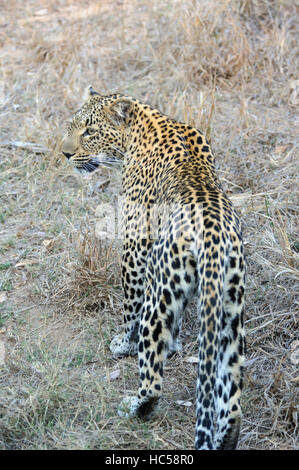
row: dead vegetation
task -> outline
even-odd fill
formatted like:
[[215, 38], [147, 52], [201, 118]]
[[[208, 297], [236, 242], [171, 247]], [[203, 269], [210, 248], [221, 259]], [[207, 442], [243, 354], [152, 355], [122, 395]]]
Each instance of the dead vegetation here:
[[78, 179], [59, 155], [59, 143], [66, 121], [81, 104], [83, 91], [89, 83], [104, 93], [119, 91], [141, 98], [177, 119], [186, 121], [208, 133], [218, 160], [220, 179], [241, 214], [248, 262], [248, 280], [246, 322], [248, 348], [240, 449], [298, 449], [298, 250], [298, 89], [298, 2], [293, 0], [200, 0], [168, 1], [128, 0], [94, 2], [90, 1], [46, 0], [40, 2], [13, 0], [1, 5], [0, 32], [0, 152], [0, 236], [0, 449], [188, 449], [193, 448], [197, 341], [195, 310], [191, 306], [185, 316], [183, 334], [183, 352], [168, 361], [161, 414], [150, 422], [124, 421], [117, 416], [116, 409], [122, 396], [135, 390], [138, 382], [136, 359], [113, 360], [108, 348], [110, 339], [121, 327], [122, 298], [119, 266], [120, 250], [118, 241], [99, 241], [95, 235], [99, 204], [114, 201], [119, 191], [119, 176], [106, 171], [88, 181]]

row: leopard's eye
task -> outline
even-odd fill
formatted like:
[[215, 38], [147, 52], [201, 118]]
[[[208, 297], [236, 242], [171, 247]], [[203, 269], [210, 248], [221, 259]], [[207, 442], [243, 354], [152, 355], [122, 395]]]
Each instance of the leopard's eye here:
[[88, 127], [82, 135], [83, 135], [83, 137], [94, 135], [97, 131], [94, 129], [90, 127], [89, 128]]

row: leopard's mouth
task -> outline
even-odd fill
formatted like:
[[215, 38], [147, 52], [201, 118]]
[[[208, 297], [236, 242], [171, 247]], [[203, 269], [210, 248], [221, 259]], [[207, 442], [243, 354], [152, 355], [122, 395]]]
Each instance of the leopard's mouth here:
[[79, 164], [81, 165], [76, 164], [76, 169], [81, 173], [91, 173], [95, 171], [100, 165], [100, 163], [94, 158], [87, 160]]
[[76, 168], [80, 173], [85, 172], [90, 173], [101, 167], [113, 168], [122, 164], [122, 161], [118, 158], [114, 156], [110, 155], [109, 156], [105, 154], [98, 154], [96, 157], [87, 159], [83, 161], [80, 162], [75, 160]]

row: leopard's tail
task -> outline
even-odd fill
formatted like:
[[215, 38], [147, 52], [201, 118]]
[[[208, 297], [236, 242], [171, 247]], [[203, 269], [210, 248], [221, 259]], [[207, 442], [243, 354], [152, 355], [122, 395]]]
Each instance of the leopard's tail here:
[[221, 243], [217, 245], [205, 237], [197, 251], [199, 281], [198, 294], [198, 307], [200, 324], [199, 341], [199, 356], [197, 388], [196, 434], [195, 445], [196, 449], [208, 449], [235, 448], [238, 438], [240, 422], [240, 392], [242, 384], [242, 362], [244, 355], [244, 335], [242, 335], [241, 314], [242, 306], [237, 301], [233, 303], [230, 298], [231, 288], [230, 282], [234, 277], [234, 270], [229, 269], [230, 252], [232, 247], [225, 247]]
[[217, 362], [218, 348], [220, 340], [221, 319], [223, 296], [223, 288], [222, 273], [218, 273], [218, 279], [213, 279], [212, 262], [212, 255], [207, 248], [201, 247], [198, 251], [198, 269], [199, 277], [198, 300], [198, 309], [200, 325], [199, 338], [199, 353], [198, 374], [196, 392], [197, 397], [196, 416], [196, 426], [195, 449], [214, 449], [214, 427], [216, 407], [215, 399], [215, 395], [217, 375]]

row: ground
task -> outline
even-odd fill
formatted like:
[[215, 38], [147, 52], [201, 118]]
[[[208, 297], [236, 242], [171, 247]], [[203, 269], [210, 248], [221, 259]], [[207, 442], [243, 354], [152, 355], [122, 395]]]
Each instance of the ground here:
[[111, 339], [121, 329], [122, 299], [120, 284], [120, 241], [97, 238], [102, 203], [116, 205], [120, 187], [120, 173], [103, 170], [89, 179], [79, 179], [61, 156], [59, 148], [65, 124], [82, 102], [83, 90], [90, 84], [104, 93], [119, 92], [137, 97], [175, 118], [196, 126], [207, 134], [217, 157], [221, 181], [241, 215], [248, 266], [248, 282], [246, 308], [247, 352], [245, 389], [242, 401], [243, 417], [239, 449], [298, 449], [298, 304], [296, 300], [296, 281], [298, 287], [298, 124], [299, 84], [296, 58], [298, 53], [298, 4], [292, 0], [192, 1], [142, 0], [114, 1], [11, 1], [1, 6], [0, 33], [0, 189], [0, 449], [192, 449], [194, 444], [197, 343], [197, 324], [195, 304], [190, 304], [183, 323], [183, 350], [168, 361], [160, 415], [148, 422], [122, 420], [117, 414], [117, 405], [124, 394], [134, 393], [139, 382], [136, 358], [113, 359], [108, 346]]

